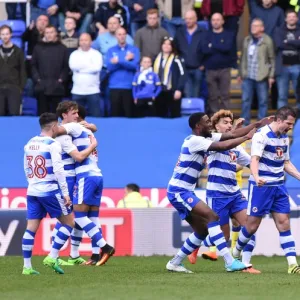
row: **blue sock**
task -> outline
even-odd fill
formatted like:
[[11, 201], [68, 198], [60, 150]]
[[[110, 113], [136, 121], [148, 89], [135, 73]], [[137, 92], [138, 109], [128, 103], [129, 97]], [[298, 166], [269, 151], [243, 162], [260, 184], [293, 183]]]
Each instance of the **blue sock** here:
[[55, 237], [60, 228], [61, 228], [62, 224], [59, 222], [57, 222], [52, 232], [52, 238], [51, 236], [52, 241], [52, 245], [53, 244]]
[[[92, 222], [96, 224], [97, 228], [98, 227], [101, 234], [102, 236], [102, 229], [100, 224], [99, 215], [99, 211], [89, 211], [88, 213], [88, 217]], [[95, 242], [95, 240], [92, 240], [92, 254], [99, 254], [100, 252], [100, 248]]]
[[74, 212], [75, 217], [75, 221], [86, 233], [98, 247], [103, 248], [106, 244], [106, 242], [102, 235], [102, 233], [99, 229], [97, 225], [88, 218], [88, 213], [86, 212], [78, 212]]
[[214, 246], [214, 245], [211, 240], [209, 235], [207, 235], [207, 236], [203, 242], [203, 244], [204, 246], [209, 247]]
[[49, 256], [55, 259], [58, 257], [59, 251], [63, 246], [69, 238], [71, 233], [73, 229], [71, 226], [65, 225], [61, 225], [61, 226], [56, 235], [53, 242], [51, 250], [49, 254]]
[[76, 258], [80, 256], [79, 251], [79, 247], [82, 239], [83, 233], [83, 231], [81, 227], [76, 223], [71, 233], [71, 242], [70, 257], [75, 258]]
[[256, 238], [255, 235], [252, 235], [251, 239], [249, 241], [246, 245], [243, 250], [242, 257], [242, 261], [246, 266], [250, 263], [253, 251], [255, 247], [256, 242]]
[[252, 235], [248, 233], [248, 232], [246, 228], [247, 227], [243, 227], [240, 232], [239, 237], [236, 244], [236, 248], [238, 251], [242, 251], [243, 249], [247, 244], [250, 240]]
[[31, 263], [32, 251], [34, 244], [35, 233], [27, 229], [24, 234], [23, 236], [22, 243], [22, 249], [24, 261], [24, 267], [29, 268], [33, 267], [32, 266]]
[[295, 246], [295, 242], [290, 230], [288, 230], [284, 232], [280, 232], [280, 242], [281, 246], [284, 251], [286, 257], [288, 261], [289, 266], [293, 265], [297, 265], [296, 254]]
[[232, 231], [235, 232], [240, 232], [240, 231], [242, 227], [240, 226], [232, 226]]

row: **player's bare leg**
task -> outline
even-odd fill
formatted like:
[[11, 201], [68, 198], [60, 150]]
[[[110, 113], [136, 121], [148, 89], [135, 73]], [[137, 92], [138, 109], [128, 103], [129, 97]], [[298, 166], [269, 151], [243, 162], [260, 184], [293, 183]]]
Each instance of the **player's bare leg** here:
[[289, 214], [286, 214], [273, 212], [272, 215], [276, 226], [279, 232], [280, 236], [280, 242], [281, 246], [285, 253], [288, 263], [288, 273], [291, 274], [300, 274], [300, 268], [297, 262], [296, 256], [295, 243], [295, 242], [290, 230], [290, 219]]
[[[242, 261], [247, 267], [248, 268], [242, 271], [244, 272], [254, 274], [259, 274], [262, 272], [252, 267], [254, 266], [250, 263], [252, 255], [255, 245], [255, 235], [253, 234], [251, 238], [247, 244], [243, 249], [242, 257]], [[243, 226], [245, 226], [247, 221], [247, 213], [246, 209], [233, 214], [233, 219], [237, 222]]]
[[32, 255], [32, 251], [34, 244], [34, 238], [37, 231], [39, 227], [41, 220], [39, 219], [34, 219], [30, 220], [27, 220], [27, 225], [22, 241], [22, 249], [24, 261], [23, 271], [22, 274], [25, 275], [36, 275], [40, 274], [40, 273], [32, 268], [31, 259]]

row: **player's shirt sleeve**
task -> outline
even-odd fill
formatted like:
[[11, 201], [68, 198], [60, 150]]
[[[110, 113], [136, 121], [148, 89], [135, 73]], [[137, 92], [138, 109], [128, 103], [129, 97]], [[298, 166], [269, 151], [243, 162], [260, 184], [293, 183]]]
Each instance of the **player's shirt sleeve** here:
[[210, 139], [214, 142], [219, 142], [221, 140], [222, 134], [220, 133], [212, 133], [212, 138]]
[[63, 153], [64, 152], [68, 154], [73, 151], [78, 149], [77, 148], [74, 144], [73, 145], [72, 138], [68, 135], [64, 135], [56, 138], [56, 139], [61, 145]]
[[252, 139], [251, 152], [251, 156], [255, 156], [262, 157], [263, 152], [267, 142], [266, 137], [260, 132], [256, 132], [258, 133], [255, 133]]
[[286, 140], [287, 140], [286, 144], [287, 146], [287, 150], [285, 154], [285, 159], [286, 161], [290, 160], [290, 155], [289, 151], [290, 147], [289, 143], [289, 139], [287, 136]]
[[65, 124], [61, 125], [66, 129], [67, 133], [68, 134], [74, 137], [77, 137], [81, 135], [83, 131], [83, 127], [80, 124], [72, 122], [72, 123]]
[[55, 142], [50, 145], [51, 160], [52, 160], [53, 171], [56, 177], [63, 196], [69, 196], [68, 187], [66, 180], [63, 162], [61, 157], [62, 151], [61, 145], [57, 142]]
[[203, 151], [207, 151], [210, 146], [213, 142], [212, 140], [204, 138], [205, 137], [197, 136], [193, 136], [190, 140], [189, 147], [189, 151], [192, 153]]
[[237, 158], [237, 163], [242, 166], [248, 166], [250, 165], [251, 157], [242, 146], [238, 146], [237, 149], [239, 151], [238, 160]]

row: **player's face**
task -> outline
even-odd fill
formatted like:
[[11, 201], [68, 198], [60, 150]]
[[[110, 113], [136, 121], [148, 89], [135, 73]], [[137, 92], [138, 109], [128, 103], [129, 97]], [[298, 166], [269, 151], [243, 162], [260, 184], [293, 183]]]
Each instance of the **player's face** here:
[[279, 119], [277, 122], [279, 123], [279, 133], [282, 134], [287, 134], [292, 128], [293, 130], [293, 127], [295, 123], [295, 118], [291, 117], [293, 116], [288, 116], [288, 118], [287, 119], [282, 121], [282, 120]]
[[209, 137], [211, 137], [212, 125], [210, 118], [206, 115], [204, 115], [201, 120], [200, 123], [202, 129], [200, 133], [200, 135], [206, 138]]
[[71, 110], [67, 113], [63, 114], [63, 118], [66, 123], [77, 122], [79, 117], [78, 114], [78, 110], [76, 109], [72, 110]]
[[233, 123], [231, 118], [229, 117], [224, 117], [226, 118], [221, 118], [217, 124], [216, 125], [217, 132], [221, 133], [225, 133], [231, 131], [232, 129], [232, 127]]

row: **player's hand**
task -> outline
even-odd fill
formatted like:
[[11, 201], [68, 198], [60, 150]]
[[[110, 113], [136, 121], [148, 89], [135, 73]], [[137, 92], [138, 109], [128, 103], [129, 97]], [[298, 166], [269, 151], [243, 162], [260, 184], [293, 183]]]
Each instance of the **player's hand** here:
[[78, 123], [86, 128], [88, 128], [88, 123], [86, 121], [82, 121], [80, 122]]
[[236, 120], [234, 125], [232, 129], [233, 130], [235, 130], [241, 128], [243, 125], [245, 120], [244, 118], [240, 118]]
[[98, 144], [97, 141], [97, 140], [94, 136], [90, 136], [90, 140], [92, 147], [93, 145], [95, 149], [96, 148]]
[[264, 118], [259, 121], [258, 120], [259, 126], [260, 127], [264, 127], [262, 126], [268, 125], [274, 121], [275, 116], [274, 115], [269, 117]]
[[70, 207], [72, 204], [72, 202], [69, 196], [64, 196], [63, 199], [64, 197], [65, 205], [66, 207]]
[[255, 179], [257, 186], [262, 186], [266, 184], [264, 183], [268, 182], [264, 179], [260, 177], [258, 177]]
[[256, 131], [255, 127], [254, 129], [251, 130], [246, 136], [248, 140], [252, 139], [252, 138]]

